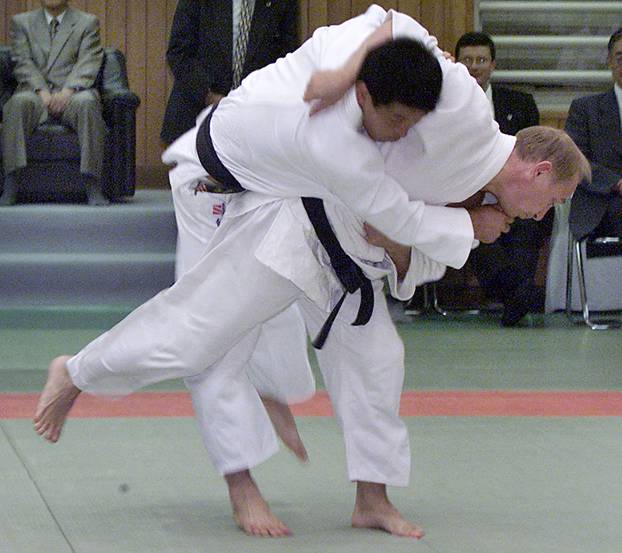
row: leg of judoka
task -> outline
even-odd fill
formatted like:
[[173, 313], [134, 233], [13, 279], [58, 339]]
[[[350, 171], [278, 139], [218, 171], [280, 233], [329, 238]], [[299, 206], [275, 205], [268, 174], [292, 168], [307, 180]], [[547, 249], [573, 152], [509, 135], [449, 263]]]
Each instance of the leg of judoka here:
[[177, 283], [136, 310], [112, 329], [92, 342], [65, 363], [71, 382], [64, 383], [62, 393], [52, 392], [57, 384], [51, 373], [37, 408], [35, 419], [40, 435], [58, 436], [69, 410], [59, 398], [73, 387], [89, 393], [123, 395], [157, 381], [199, 374], [218, 360], [254, 327], [282, 311], [300, 296], [301, 292], [288, 280], [279, 276], [257, 260], [253, 253], [270, 225], [272, 215], [278, 212], [278, 202], [261, 207], [237, 218], [235, 224], [218, 238], [217, 232], [208, 252], [196, 266], [182, 277]]
[[294, 417], [288, 404], [277, 400], [266, 397], [261, 397], [262, 402], [278, 436], [287, 448], [302, 462], [308, 462], [308, 454], [300, 435]]
[[298, 433], [288, 403], [304, 401], [315, 393], [315, 383], [308, 361], [306, 331], [298, 307], [290, 307], [248, 334], [209, 371], [185, 380], [191, 393], [201, 434], [210, 458], [227, 483], [236, 521], [243, 530], [254, 535], [280, 536], [289, 533], [289, 529], [272, 513], [252, 478], [249, 470], [266, 460], [275, 453], [277, 448], [274, 432], [258, 400], [259, 394], [266, 396], [261, 398], [280, 438], [302, 460], [306, 460], [306, 451]]
[[[407, 486], [410, 472], [410, 454], [407, 429], [399, 417], [399, 407], [404, 375], [403, 345], [391, 320], [380, 281], [374, 282], [375, 306], [371, 320], [364, 326], [351, 326], [359, 303], [359, 293], [348, 296], [335, 322], [323, 349], [316, 352], [328, 391], [344, 434], [349, 478], [357, 483], [356, 501], [351, 523], [355, 527], [378, 528], [396, 535], [421, 538], [424, 534], [421, 528], [405, 519], [389, 500], [386, 491], [386, 485]], [[316, 333], [326, 315], [305, 299], [299, 303], [310, 331]]]
[[272, 513], [251, 476], [249, 469], [265, 461], [277, 451], [278, 447], [274, 431], [258, 394], [246, 375], [245, 368], [255, 346], [259, 328], [250, 333], [208, 371], [184, 380], [191, 393], [196, 417], [204, 444], [212, 462], [227, 482], [235, 520], [238, 526], [249, 534], [263, 536], [282, 536], [290, 533], [289, 528]]
[[[225, 211], [222, 195], [209, 194], [197, 188], [197, 182], [184, 182], [174, 177], [171, 181], [178, 231], [176, 258], [176, 277], [178, 278], [196, 264], [207, 249]], [[276, 317], [277, 322], [268, 321], [262, 327], [262, 335], [264, 327], [270, 332], [274, 327], [277, 331], [272, 338], [260, 338], [255, 348], [257, 361], [251, 363], [250, 374], [255, 370], [260, 372], [264, 367], [268, 372], [286, 366], [292, 373], [295, 367], [300, 372], [306, 369], [310, 373], [306, 352], [306, 332], [296, 306], [292, 306]], [[238, 526], [249, 533], [263, 535], [280, 535], [288, 529], [272, 514], [247, 470], [225, 475]], [[301, 460], [307, 460], [307, 453], [286, 400], [280, 401], [274, 398], [282, 396], [267, 389], [273, 398], [261, 397], [266, 410], [278, 435], [286, 446]], [[258, 429], [253, 438], [263, 435], [266, 430]], [[281, 328], [290, 332], [285, 338], [280, 334]], [[304, 373], [298, 377], [297, 382], [306, 382]], [[240, 354], [240, 346], [233, 349]], [[208, 447], [209, 441], [204, 437]], [[296, 333], [302, 338], [296, 338]], [[260, 458], [259, 452], [255, 457]]]
[[289, 406], [292, 403], [299, 403], [309, 399], [315, 394], [315, 380], [308, 360], [307, 345], [307, 334], [303, 319], [297, 306], [293, 305], [274, 318], [262, 324], [260, 330], [256, 346], [247, 366], [247, 373], [251, 382], [257, 390], [279, 437], [286, 446], [303, 462], [307, 461], [308, 456]]
[[[306, 352], [306, 331], [298, 308], [294, 305], [264, 324], [248, 369], [252, 381], [252, 372], [257, 373], [258, 386], [262, 386], [268, 396], [261, 398], [280, 439], [300, 460], [307, 461], [307, 453], [297, 430], [296, 425], [287, 401], [301, 401], [309, 398], [315, 391], [314, 383]], [[176, 258], [176, 278], [178, 279], [195, 265], [205, 253], [226, 211], [226, 205], [221, 194], [212, 194], [201, 190], [199, 181], [192, 179], [185, 181], [177, 177], [175, 168], [171, 173], [171, 185], [178, 231]], [[300, 386], [306, 386], [302, 392]], [[268, 376], [263, 377], [262, 372]]]
[[66, 367], [66, 363], [70, 356], [62, 356], [54, 359], [48, 368], [48, 379], [45, 389], [41, 395], [34, 420], [35, 431], [49, 441], [54, 443], [58, 441], [64, 421], [74, 402], [82, 391], [72, 383]]
[[279, 537], [291, 535], [291, 530], [274, 515], [263, 498], [248, 469], [225, 475], [231, 501], [236, 522], [241, 529], [251, 535], [267, 537]]

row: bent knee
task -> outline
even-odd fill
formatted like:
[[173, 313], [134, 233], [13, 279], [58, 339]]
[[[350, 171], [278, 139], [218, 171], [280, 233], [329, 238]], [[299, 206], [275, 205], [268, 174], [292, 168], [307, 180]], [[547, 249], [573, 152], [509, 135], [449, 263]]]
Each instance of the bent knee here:
[[8, 99], [2, 110], [6, 113], [12, 110], [21, 112], [42, 105], [42, 101], [36, 93], [29, 91], [22, 91], [14, 94]]
[[80, 91], [73, 94], [70, 99], [69, 106], [77, 111], [83, 111], [87, 112], [92, 111], [99, 111], [101, 107], [100, 101], [93, 91], [86, 90], [84, 91]]

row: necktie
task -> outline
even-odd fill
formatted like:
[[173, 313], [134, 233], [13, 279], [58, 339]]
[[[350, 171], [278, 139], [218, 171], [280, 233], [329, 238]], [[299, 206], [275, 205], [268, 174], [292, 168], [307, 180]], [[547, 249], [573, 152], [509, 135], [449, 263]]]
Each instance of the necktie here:
[[240, 17], [239, 30], [233, 53], [233, 68], [232, 88], [234, 89], [238, 87], [242, 79], [242, 75], [247, 48], [252, 17], [253, 7], [250, 0], [242, 0]]
[[51, 41], [53, 41], [57, 33], [59, 23], [58, 19], [54, 17], [50, 22], [50, 26], [49, 28]]

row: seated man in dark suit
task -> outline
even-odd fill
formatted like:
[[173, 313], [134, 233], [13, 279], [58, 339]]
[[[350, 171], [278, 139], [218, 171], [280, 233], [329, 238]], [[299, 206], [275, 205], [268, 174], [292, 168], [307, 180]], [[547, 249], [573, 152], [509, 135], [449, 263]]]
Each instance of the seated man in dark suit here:
[[81, 172], [89, 202], [93, 205], [106, 205], [108, 201], [101, 192], [101, 176], [105, 128], [99, 95], [93, 87], [103, 61], [103, 50], [100, 43], [99, 22], [95, 16], [69, 7], [69, 0], [40, 0], [43, 8], [15, 15], [11, 21], [12, 54], [15, 61], [14, 75], [17, 82], [16, 91], [3, 107], [2, 149], [5, 178], [3, 194], [0, 198], [0, 205], [12, 205], [17, 199], [20, 170], [27, 166], [26, 145], [27, 137], [42, 123], [49, 118], [56, 119], [76, 130], [81, 148]]
[[593, 176], [591, 183], [581, 183], [572, 199], [570, 215], [570, 226], [575, 237], [580, 238], [592, 233], [602, 236], [615, 236], [622, 237], [622, 134], [621, 125], [622, 103], [622, 27], [614, 32], [609, 41], [607, 62], [614, 81], [614, 86], [608, 92], [576, 99], [571, 104], [565, 129], [591, 163]]
[[[517, 219], [511, 226], [510, 231], [493, 244], [482, 244], [471, 253], [472, 267], [487, 296], [503, 304], [502, 325], [514, 326], [531, 310], [540, 310], [544, 303], [544, 292], [535, 287], [534, 280], [541, 246], [551, 231], [553, 213], [549, 212], [542, 221]], [[496, 50], [492, 39], [486, 33], [470, 32], [463, 35], [456, 44], [455, 55], [457, 60], [465, 65], [489, 98], [493, 115], [503, 133], [514, 135], [524, 128], [539, 124], [539, 113], [533, 97], [529, 94], [490, 84], [491, 75], [495, 67]]]
[[287, 0], [268, 2], [256, 0], [211, 1], [197, 0], [179, 0], [175, 13], [167, 54], [167, 60], [174, 77], [173, 88], [167, 104], [161, 135], [163, 141], [168, 145], [195, 125], [197, 115], [208, 105], [217, 101], [231, 89], [236, 88], [247, 74], [272, 63], [297, 48], [298, 0]]

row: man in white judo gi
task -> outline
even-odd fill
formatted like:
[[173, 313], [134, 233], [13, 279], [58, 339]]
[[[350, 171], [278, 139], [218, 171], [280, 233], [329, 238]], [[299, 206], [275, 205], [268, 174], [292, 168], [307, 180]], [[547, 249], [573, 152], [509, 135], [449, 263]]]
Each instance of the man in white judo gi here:
[[[319, 327], [328, 309], [342, 292], [298, 199], [277, 200], [246, 193], [232, 200], [227, 214], [207, 254], [175, 287], [157, 297], [68, 362], [54, 363], [36, 415], [36, 431], [55, 442], [71, 404], [81, 389], [97, 393], [123, 393], [161, 379], [185, 375], [196, 386], [195, 403], [208, 408], [198, 418], [223, 399], [210, 397], [210, 387], [201, 386], [218, 374], [225, 374], [223, 356], [237, 341], [241, 348], [245, 333], [297, 300], [311, 326]], [[345, 143], [333, 140], [343, 121], [358, 123], [373, 106], [353, 93], [327, 112], [317, 116], [318, 128], [328, 133], [327, 144], [309, 143], [298, 149], [277, 141], [284, 153], [274, 152], [274, 166], [269, 162], [267, 141], [252, 148], [239, 139], [242, 128], [235, 116], [218, 120], [218, 113], [226, 113], [224, 102], [213, 118], [215, 147], [230, 171], [247, 187], [264, 186], [268, 192], [287, 193], [287, 171], [297, 193], [322, 197], [335, 203], [326, 206], [332, 224], [347, 250], [373, 279], [394, 270], [384, 252], [371, 249], [363, 238], [361, 219], [369, 220], [398, 241], [417, 245], [419, 250], [411, 250], [411, 270], [399, 284], [394, 276], [391, 284], [394, 292], [412, 285], [435, 264], [421, 256], [420, 249], [440, 262], [459, 266], [465, 260], [473, 238], [473, 229], [468, 212], [449, 215], [446, 208], [408, 203], [405, 193], [388, 177], [374, 167], [375, 154], [359, 141], [363, 135], [348, 134], [365, 155], [350, 158], [365, 165], [356, 172], [342, 164], [334, 179], [340, 187], [324, 188], [311, 179], [331, 176], [321, 164], [308, 164], [301, 151], [313, 158], [315, 146], [352, 154]], [[375, 287], [375, 309], [368, 327], [349, 327], [357, 306], [349, 295], [334, 328], [323, 352], [337, 366], [348, 356], [349, 371], [332, 370], [326, 383], [333, 398], [341, 398], [347, 389], [350, 397], [335, 404], [346, 438], [350, 478], [362, 484], [372, 484], [374, 498], [384, 494], [384, 484], [405, 485], [409, 470], [408, 444], [403, 425], [396, 424], [401, 378], [401, 345], [388, 316], [379, 285]], [[476, 168], [510, 216], [539, 216], [555, 201], [560, 201], [572, 192], [581, 170], [570, 145], [561, 157], [567, 167], [534, 153], [534, 135], [518, 147], [492, 132], [486, 151], [492, 155]], [[358, 495], [353, 524], [380, 527], [393, 532], [416, 536], [416, 531], [392, 512], [385, 494], [384, 514], [361, 512], [366, 494]], [[395, 175], [404, 176], [410, 156], [438, 149], [444, 136], [435, 137], [433, 132], [417, 136], [405, 157], [390, 149], [384, 152], [388, 167], [393, 162]], [[240, 103], [241, 119], [261, 130], [269, 129], [268, 138], [280, 138], [268, 109], [245, 110]], [[255, 414], [265, 419], [265, 412], [254, 410], [259, 398], [248, 381], [243, 378], [233, 394], [240, 398], [251, 420]], [[430, 203], [463, 200], [476, 190], [428, 190]], [[357, 440], [348, 432], [362, 420], [369, 421], [371, 439]], [[456, 238], [449, 249], [437, 235], [447, 223]], [[221, 127], [222, 136], [236, 136], [236, 142], [219, 141], [218, 125], [233, 124], [234, 134]], [[372, 137], [382, 138], [386, 127], [374, 128], [366, 128]], [[248, 443], [241, 436], [231, 441], [233, 451]], [[299, 126], [285, 126], [296, 137], [308, 130]], [[422, 177], [434, 176], [434, 167], [421, 166]], [[261, 89], [261, 82], [255, 78], [246, 91]], [[260, 434], [257, 445], [270, 446], [271, 440]], [[223, 308], [221, 289], [233, 300]], [[391, 197], [386, 199], [376, 194], [386, 186]], [[234, 161], [241, 149], [247, 152], [244, 161]], [[178, 319], [175, 329], [165, 319], [169, 316]], [[385, 372], [399, 375], [384, 383]], [[513, 179], [522, 186], [501, 186]], [[219, 370], [203, 368], [218, 361]], [[227, 374], [228, 382], [243, 373]], [[275, 72], [289, 69], [276, 63]], [[367, 456], [371, 458], [358, 467], [357, 462]], [[342, 205], [346, 202], [359, 219]], [[260, 105], [266, 107], [270, 100], [267, 96]], [[257, 460], [244, 459], [247, 467]]]

